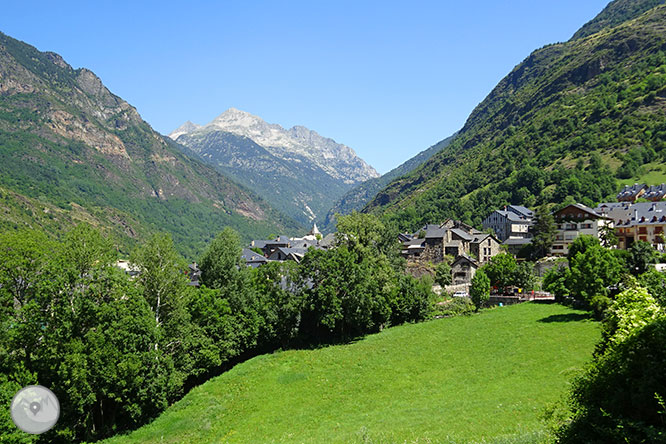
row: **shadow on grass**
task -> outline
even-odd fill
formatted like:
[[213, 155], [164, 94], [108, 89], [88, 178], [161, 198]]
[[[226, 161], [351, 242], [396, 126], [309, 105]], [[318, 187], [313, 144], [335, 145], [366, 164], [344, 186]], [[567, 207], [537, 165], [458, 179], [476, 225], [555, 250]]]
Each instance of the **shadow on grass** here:
[[586, 320], [592, 320], [594, 319], [591, 313], [571, 313], [567, 314], [558, 314], [549, 316], [538, 320], [538, 322], [546, 323], [565, 322], [574, 322]]

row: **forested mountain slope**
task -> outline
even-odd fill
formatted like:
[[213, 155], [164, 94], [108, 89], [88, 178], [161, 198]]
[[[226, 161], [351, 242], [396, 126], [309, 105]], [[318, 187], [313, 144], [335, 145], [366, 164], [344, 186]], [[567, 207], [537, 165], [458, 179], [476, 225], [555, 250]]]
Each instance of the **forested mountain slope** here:
[[[34, 227], [57, 234], [73, 223], [84, 220], [101, 227], [114, 236], [117, 242], [126, 247], [145, 234], [157, 231], [169, 231], [185, 255], [191, 255], [226, 225], [233, 226], [248, 237], [265, 235], [280, 230], [294, 229], [296, 225], [257, 197], [199, 161], [185, 156], [148, 125], [131, 105], [109, 92], [96, 75], [87, 69], [73, 69], [57, 54], [39, 51], [31, 46], [0, 33], [0, 186], [3, 190], [0, 211], [3, 215], [1, 226], [5, 228]], [[47, 216], [34, 217], [36, 212]]]
[[405, 228], [413, 228], [425, 222], [454, 216], [477, 226], [490, 211], [509, 203], [531, 206], [547, 203], [582, 202], [588, 204], [615, 197], [619, 179], [632, 180], [647, 172], [663, 177], [663, 164], [666, 153], [666, 6], [659, 6], [614, 27], [608, 27], [586, 37], [544, 47], [534, 52], [505, 77], [472, 113], [460, 133], [452, 143], [412, 173], [391, 183], [364, 210], [385, 214]]
[[370, 179], [354, 187], [338, 200], [329, 211], [320, 227], [324, 233], [335, 230], [335, 214], [349, 214], [353, 211], [360, 211], [382, 189], [395, 179], [407, 174], [415, 169], [451, 143], [455, 139], [455, 134], [439, 142], [406, 161], [394, 169], [379, 177]]

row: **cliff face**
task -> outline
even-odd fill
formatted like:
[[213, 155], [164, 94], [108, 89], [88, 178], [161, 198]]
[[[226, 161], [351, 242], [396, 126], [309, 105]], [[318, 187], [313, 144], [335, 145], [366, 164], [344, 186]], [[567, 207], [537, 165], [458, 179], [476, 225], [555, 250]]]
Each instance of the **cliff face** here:
[[[69, 210], [75, 205], [95, 213], [111, 212], [126, 216], [127, 223], [137, 225], [130, 230], [119, 230], [112, 223], [105, 228], [121, 237], [128, 233], [170, 231], [181, 247], [200, 248], [202, 244], [225, 225], [233, 225], [249, 237], [296, 226], [259, 198], [199, 161], [183, 155], [170, 140], [165, 139], [149, 126], [132, 106], [110, 92], [96, 75], [87, 69], [73, 69], [58, 54], [41, 52], [24, 43], [0, 33], [0, 186], [29, 198]], [[108, 221], [106, 217], [100, 217], [97, 222]]]

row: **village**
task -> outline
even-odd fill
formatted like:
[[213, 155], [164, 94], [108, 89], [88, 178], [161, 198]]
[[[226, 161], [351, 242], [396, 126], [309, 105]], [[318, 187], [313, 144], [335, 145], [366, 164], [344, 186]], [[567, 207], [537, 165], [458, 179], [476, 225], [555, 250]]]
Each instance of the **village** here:
[[[401, 243], [401, 255], [406, 259], [410, 272], [416, 276], [432, 273], [433, 267], [445, 261], [450, 266], [451, 282], [440, 290], [456, 296], [468, 296], [470, 285], [476, 271], [499, 253], [508, 253], [522, 261], [521, 252], [532, 243], [534, 233], [535, 211], [520, 205], [508, 205], [491, 212], [482, 222], [482, 231], [460, 221], [448, 219], [440, 223], [427, 224], [413, 233], [400, 233], [397, 240]], [[605, 244], [609, 231], [615, 235], [616, 241], [613, 246], [619, 249], [627, 249], [636, 241], [648, 242], [659, 252], [664, 252], [666, 220], [666, 184], [651, 186], [635, 184], [624, 188], [618, 193], [616, 202], [601, 203], [594, 209], [579, 203], [570, 204], [552, 213], [556, 226], [555, 235], [548, 255], [535, 263], [534, 273], [540, 277], [550, 268], [562, 265], [573, 241], [581, 235], [593, 236]], [[322, 236], [315, 223], [313, 227], [304, 237], [279, 236], [269, 240], [253, 240], [248, 248], [243, 249], [242, 258], [249, 267], [258, 267], [272, 261], [291, 261], [300, 262], [309, 248], [328, 249], [335, 245], [334, 233]], [[533, 291], [524, 294], [521, 288], [503, 289], [493, 288], [495, 302], [520, 301], [551, 297], [548, 293]], [[198, 271], [194, 263], [191, 268], [193, 279], [198, 279]]]

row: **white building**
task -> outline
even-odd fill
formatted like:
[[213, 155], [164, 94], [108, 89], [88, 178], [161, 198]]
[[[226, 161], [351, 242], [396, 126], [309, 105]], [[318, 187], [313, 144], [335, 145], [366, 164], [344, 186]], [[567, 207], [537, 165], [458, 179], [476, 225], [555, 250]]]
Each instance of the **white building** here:
[[597, 238], [601, 238], [601, 234], [605, 226], [613, 228], [613, 220], [597, 211], [582, 204], [571, 204], [553, 214], [558, 227], [556, 237], [551, 250], [551, 254], [555, 256], [567, 256], [570, 246], [577, 237], [581, 235], [589, 235]]

